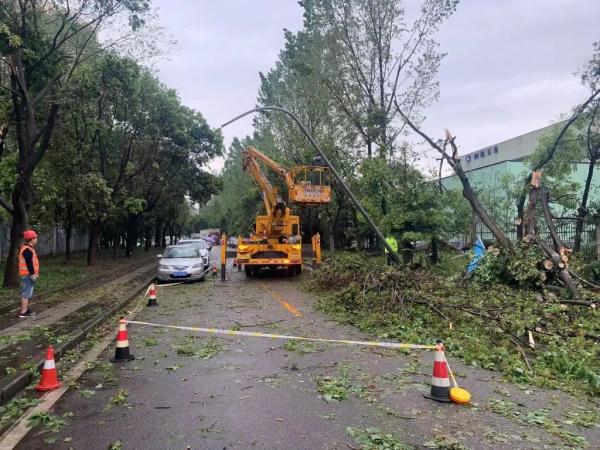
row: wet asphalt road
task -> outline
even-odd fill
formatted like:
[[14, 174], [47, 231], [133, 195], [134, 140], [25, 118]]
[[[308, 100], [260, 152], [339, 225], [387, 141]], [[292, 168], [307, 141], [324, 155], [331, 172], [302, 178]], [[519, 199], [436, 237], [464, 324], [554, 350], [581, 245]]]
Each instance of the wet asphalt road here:
[[[362, 428], [376, 427], [417, 448], [432, 442], [459, 442], [467, 448], [552, 449], [565, 445], [565, 439], [544, 427], [505, 417], [486, 406], [492, 398], [518, 403], [525, 412], [550, 407], [557, 422], [562, 418], [553, 405], [561, 404], [564, 410], [586, 404], [560, 393], [515, 386], [501, 381], [494, 373], [465, 367], [453, 361], [453, 369], [461, 376], [459, 380], [474, 394], [474, 407], [435, 403], [422, 397], [428, 388], [433, 354], [420, 351], [405, 352], [324, 344], [294, 345], [285, 340], [227, 336], [211, 336], [185, 331], [132, 325], [128, 327], [131, 350], [136, 356], [135, 361], [119, 365], [109, 364], [108, 359], [115, 350], [112, 346], [55, 406], [53, 413], [65, 417], [67, 423], [59, 433], [42, 434], [40, 427], [31, 431], [17, 449], [105, 449], [120, 440], [125, 449], [357, 449], [362, 447], [347, 432], [348, 427]], [[331, 338], [372, 339], [355, 328], [334, 322], [315, 310], [315, 299], [300, 290], [300, 280], [269, 272], [257, 280], [247, 280], [243, 273], [233, 272], [225, 283], [209, 276], [206, 282], [159, 288], [157, 308], [144, 308], [134, 319], [163, 324], [223, 328]], [[326, 401], [318, 391], [318, 382], [326, 377], [344, 380], [347, 399]], [[559, 428], [587, 438], [592, 448], [598, 448], [600, 428], [582, 429], [562, 424]], [[126, 390], [127, 395], [114, 405], [119, 390]], [[48, 437], [55, 443], [43, 443]]]

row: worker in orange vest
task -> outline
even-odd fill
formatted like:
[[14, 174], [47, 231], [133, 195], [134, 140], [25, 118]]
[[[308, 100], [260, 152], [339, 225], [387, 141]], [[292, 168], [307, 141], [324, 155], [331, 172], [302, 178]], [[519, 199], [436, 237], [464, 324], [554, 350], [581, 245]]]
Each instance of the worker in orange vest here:
[[32, 230], [27, 230], [23, 233], [24, 243], [19, 252], [19, 273], [21, 280], [21, 306], [19, 318], [27, 318], [35, 315], [28, 306], [29, 300], [31, 299], [36, 281], [39, 276], [39, 263], [35, 248], [37, 241], [37, 233]]

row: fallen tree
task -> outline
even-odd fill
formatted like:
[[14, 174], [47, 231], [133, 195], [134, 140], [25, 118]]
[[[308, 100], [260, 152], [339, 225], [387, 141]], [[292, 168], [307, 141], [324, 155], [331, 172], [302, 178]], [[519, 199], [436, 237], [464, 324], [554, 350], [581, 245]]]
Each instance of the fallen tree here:
[[[561, 299], [552, 293], [494, 284], [480, 285], [474, 280], [468, 281], [426, 271], [410, 270], [405, 267], [390, 267], [374, 264], [365, 265], [361, 255], [339, 255], [326, 261], [306, 282], [320, 297], [319, 308], [345, 322], [354, 323], [382, 337], [407, 342], [428, 342], [443, 338], [453, 358], [462, 358], [466, 363], [502, 372], [521, 381], [570, 389], [580, 389], [594, 395], [600, 395], [600, 328], [598, 300], [584, 291], [585, 300]], [[573, 321], [574, 308], [589, 307], [589, 312]]]
[[[526, 245], [536, 245], [540, 247], [549, 259], [539, 262], [545, 269], [545, 273], [539, 277], [542, 282], [549, 283], [557, 280], [560, 285], [567, 288], [576, 300], [581, 296], [571, 277], [567, 266], [569, 249], [562, 243], [554, 226], [548, 203], [549, 192], [544, 188], [542, 193], [540, 182], [542, 173], [541, 169], [535, 169], [528, 178], [530, 187], [529, 194], [529, 202], [522, 223], [526, 231], [523, 241]], [[511, 241], [485, 209], [471, 185], [468, 177], [462, 167], [455, 141], [456, 137], [445, 129], [445, 140], [435, 141], [416, 126], [400, 108], [396, 101], [396, 107], [399, 113], [409, 127], [426, 141], [441, 154], [441, 164], [446, 160], [460, 181], [463, 188], [462, 193], [484, 225], [488, 228], [499, 244], [506, 251], [511, 253], [515, 247]], [[554, 250], [538, 237], [536, 223], [537, 207], [539, 200], [541, 202], [545, 220], [550, 231], [554, 246]], [[452, 155], [447, 152], [448, 144], [452, 149]]]

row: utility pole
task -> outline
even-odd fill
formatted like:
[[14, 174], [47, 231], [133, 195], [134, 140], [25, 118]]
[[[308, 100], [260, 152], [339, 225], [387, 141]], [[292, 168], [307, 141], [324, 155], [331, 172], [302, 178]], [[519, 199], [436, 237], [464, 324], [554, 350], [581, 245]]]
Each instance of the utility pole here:
[[276, 106], [265, 106], [252, 109], [241, 114], [220, 126], [220, 129], [248, 115], [256, 112], [277, 111], [285, 114], [292, 118], [306, 136], [311, 144], [332, 172], [336, 180], [348, 196], [354, 205], [363, 216], [371, 229], [377, 236], [382, 244], [387, 250], [396, 264], [400, 264], [400, 257], [386, 241], [384, 237], [367, 212], [360, 203], [343, 180], [340, 175], [322, 151], [312, 136], [297, 116], [290, 111], [284, 108]]

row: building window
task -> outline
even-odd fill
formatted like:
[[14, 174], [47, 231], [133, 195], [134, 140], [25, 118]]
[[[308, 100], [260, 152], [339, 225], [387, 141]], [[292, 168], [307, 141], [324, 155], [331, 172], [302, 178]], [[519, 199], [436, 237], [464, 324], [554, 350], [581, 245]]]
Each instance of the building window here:
[[492, 148], [488, 148], [487, 151], [488, 156], [492, 154]]
[[467, 155], [466, 157], [466, 161], [469, 162], [471, 161], [471, 155]]
[[480, 157], [483, 157], [481, 158], [485, 157], [485, 150], [482, 150], [480, 153]]
[[497, 154], [499, 149], [498, 150], [498, 146], [495, 146], [493, 150], [495, 154]]
[[472, 156], [474, 156], [474, 159], [478, 159], [479, 157], [479, 153], [476, 153]]

